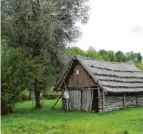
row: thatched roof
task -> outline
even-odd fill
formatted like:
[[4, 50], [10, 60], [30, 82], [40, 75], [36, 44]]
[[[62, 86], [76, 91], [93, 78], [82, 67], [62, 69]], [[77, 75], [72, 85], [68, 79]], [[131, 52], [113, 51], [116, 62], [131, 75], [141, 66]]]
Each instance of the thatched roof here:
[[71, 66], [74, 61], [74, 60], [78, 60], [79, 62], [83, 67], [89, 74], [96, 83], [98, 83], [101, 88], [106, 92], [139, 92], [143, 91], [143, 72], [138, 69], [130, 62], [120, 63], [122, 62], [113, 62], [101, 61], [84, 57], [80, 56], [77, 56], [72, 58], [60, 76], [57, 80], [57, 83], [55, 87], [56, 88], [60, 87], [66, 77], [67, 73], [70, 69]]

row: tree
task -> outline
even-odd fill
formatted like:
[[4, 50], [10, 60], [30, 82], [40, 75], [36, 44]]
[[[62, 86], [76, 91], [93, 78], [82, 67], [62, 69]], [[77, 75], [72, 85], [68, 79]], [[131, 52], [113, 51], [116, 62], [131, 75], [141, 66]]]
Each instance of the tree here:
[[85, 56], [86, 54], [83, 50], [77, 47], [72, 47], [67, 49], [67, 54], [72, 55], [78, 55]]
[[98, 54], [101, 58], [101, 59], [106, 61], [107, 59], [108, 61], [107, 56], [107, 51], [105, 50], [100, 50], [99, 49]]
[[123, 52], [119, 51], [118, 50], [115, 54], [116, 61], [121, 62], [125, 62], [126, 60], [126, 58]]
[[89, 47], [89, 48], [86, 53], [88, 53], [86, 55], [88, 56], [86, 57], [92, 58], [99, 59], [99, 57], [98, 53], [93, 47]]
[[107, 60], [110, 61], [115, 61], [115, 58], [114, 51], [107, 51]]
[[[26, 0], [22, 1], [12, 0], [2, 0], [1, 5], [2, 3], [2, 38], [7, 40], [9, 44], [13, 47], [21, 48], [25, 52], [29, 53], [33, 57], [41, 56], [39, 63], [44, 62], [41, 64], [45, 65], [50, 63], [50, 64], [53, 69], [53, 73], [57, 73], [60, 69], [61, 65], [60, 60], [60, 56], [62, 52], [69, 41], [70, 42], [75, 41], [80, 34], [79, 29], [75, 25], [76, 22], [79, 21], [85, 24], [89, 16], [87, 14], [88, 8], [85, 4], [86, 0], [47, 0]], [[38, 88], [41, 81], [35, 79], [34, 84], [34, 89], [36, 97], [36, 104], [35, 108], [41, 108], [40, 101], [40, 89]], [[46, 70], [43, 71], [47, 72]]]
[[8, 46], [6, 42], [2, 42], [2, 49], [1, 53], [2, 57], [2, 61], [1, 63], [2, 67], [1, 72], [2, 70], [1, 81], [1, 91], [2, 95], [1, 98], [1, 102], [2, 114], [6, 114], [12, 112], [15, 104], [19, 99], [20, 95], [24, 90], [30, 88], [28, 87], [32, 86], [35, 79], [41, 79], [42, 76], [43, 78], [43, 73], [45, 72], [41, 72], [43, 67], [41, 64], [36, 64], [34, 63], [38, 60], [36, 59], [37, 58], [33, 59], [23, 52], [17, 48], [13, 48]]
[[142, 53], [137, 53], [137, 63], [141, 63], [143, 58], [141, 54]]

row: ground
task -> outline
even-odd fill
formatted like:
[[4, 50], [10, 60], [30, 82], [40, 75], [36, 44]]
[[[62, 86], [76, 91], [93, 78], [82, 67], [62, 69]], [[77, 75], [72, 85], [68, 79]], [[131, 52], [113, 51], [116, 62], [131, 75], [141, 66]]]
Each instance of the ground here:
[[61, 106], [61, 102], [59, 102], [55, 109], [51, 109], [51, 108], [56, 100], [44, 100], [42, 101], [43, 107], [44, 108], [36, 110], [32, 110], [33, 106], [32, 101], [28, 101], [17, 103], [15, 109], [15, 113], [4, 116], [2, 116], [2, 134], [143, 134], [143, 107], [128, 108], [123, 110], [110, 112], [111, 113], [91, 113], [80, 111], [76, 111], [68, 112], [64, 111], [60, 108]]

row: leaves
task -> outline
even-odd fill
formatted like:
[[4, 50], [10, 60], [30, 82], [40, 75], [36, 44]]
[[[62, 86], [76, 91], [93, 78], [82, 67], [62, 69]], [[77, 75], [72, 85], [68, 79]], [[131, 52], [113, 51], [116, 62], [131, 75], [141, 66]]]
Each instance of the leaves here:
[[33, 86], [33, 84], [35, 80], [36, 79], [40, 81], [44, 80], [43, 79], [44, 70], [45, 70], [43, 65], [38, 63], [35, 63], [40, 59], [36, 58], [32, 58], [28, 55], [22, 51], [17, 48], [13, 48], [8, 46], [6, 42], [2, 42], [2, 63], [1, 61], [2, 67], [2, 80], [1, 84], [2, 88], [2, 109], [4, 109], [2, 112], [3, 114], [8, 112], [6, 110], [7, 107], [11, 107], [11, 109], [18, 100], [21, 92], [25, 90], [25, 89], [29, 89], [32, 84]]
[[86, 51], [84, 51], [81, 49], [77, 47], [70, 47], [72, 48], [68, 48], [66, 52], [68, 53], [66, 54], [73, 55], [77, 55], [86, 56], [90, 58], [94, 58], [99, 60], [110, 61], [124, 62], [133, 61], [136, 66], [141, 70], [143, 70], [143, 65], [142, 60], [143, 58], [141, 54], [139, 53], [135, 53], [131, 51], [131, 52], [124, 53], [120, 51], [115, 52], [113, 51], [100, 50], [98, 51], [91, 47]]

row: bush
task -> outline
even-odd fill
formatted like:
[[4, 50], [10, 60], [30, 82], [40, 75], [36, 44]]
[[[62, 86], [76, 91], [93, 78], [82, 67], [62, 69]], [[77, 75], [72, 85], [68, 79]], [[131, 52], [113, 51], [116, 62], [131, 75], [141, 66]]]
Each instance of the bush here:
[[45, 91], [47, 92], [43, 92], [42, 96], [44, 96], [42, 97], [49, 100], [58, 98], [58, 97], [61, 95], [57, 93], [52, 91]]
[[14, 106], [17, 101], [19, 101], [20, 97], [23, 100], [27, 99], [27, 97], [25, 94], [21, 94], [25, 91], [25, 87], [27, 90], [33, 83], [35, 79], [40, 79], [41, 81], [42, 73], [40, 71], [43, 65], [39, 64], [34, 61], [37, 59], [33, 59], [21, 50], [14, 48], [10, 47], [5, 43], [7, 42], [2, 42], [2, 52], [1, 50], [2, 59], [1, 66], [2, 64], [1, 72], [2, 70], [1, 81], [1, 95], [2, 93], [1, 100], [1, 107], [2, 111], [1, 112], [2, 114], [6, 114], [12, 112]]
[[29, 96], [28, 91], [23, 91], [20, 96], [19, 99], [19, 101], [22, 101], [29, 100]]

